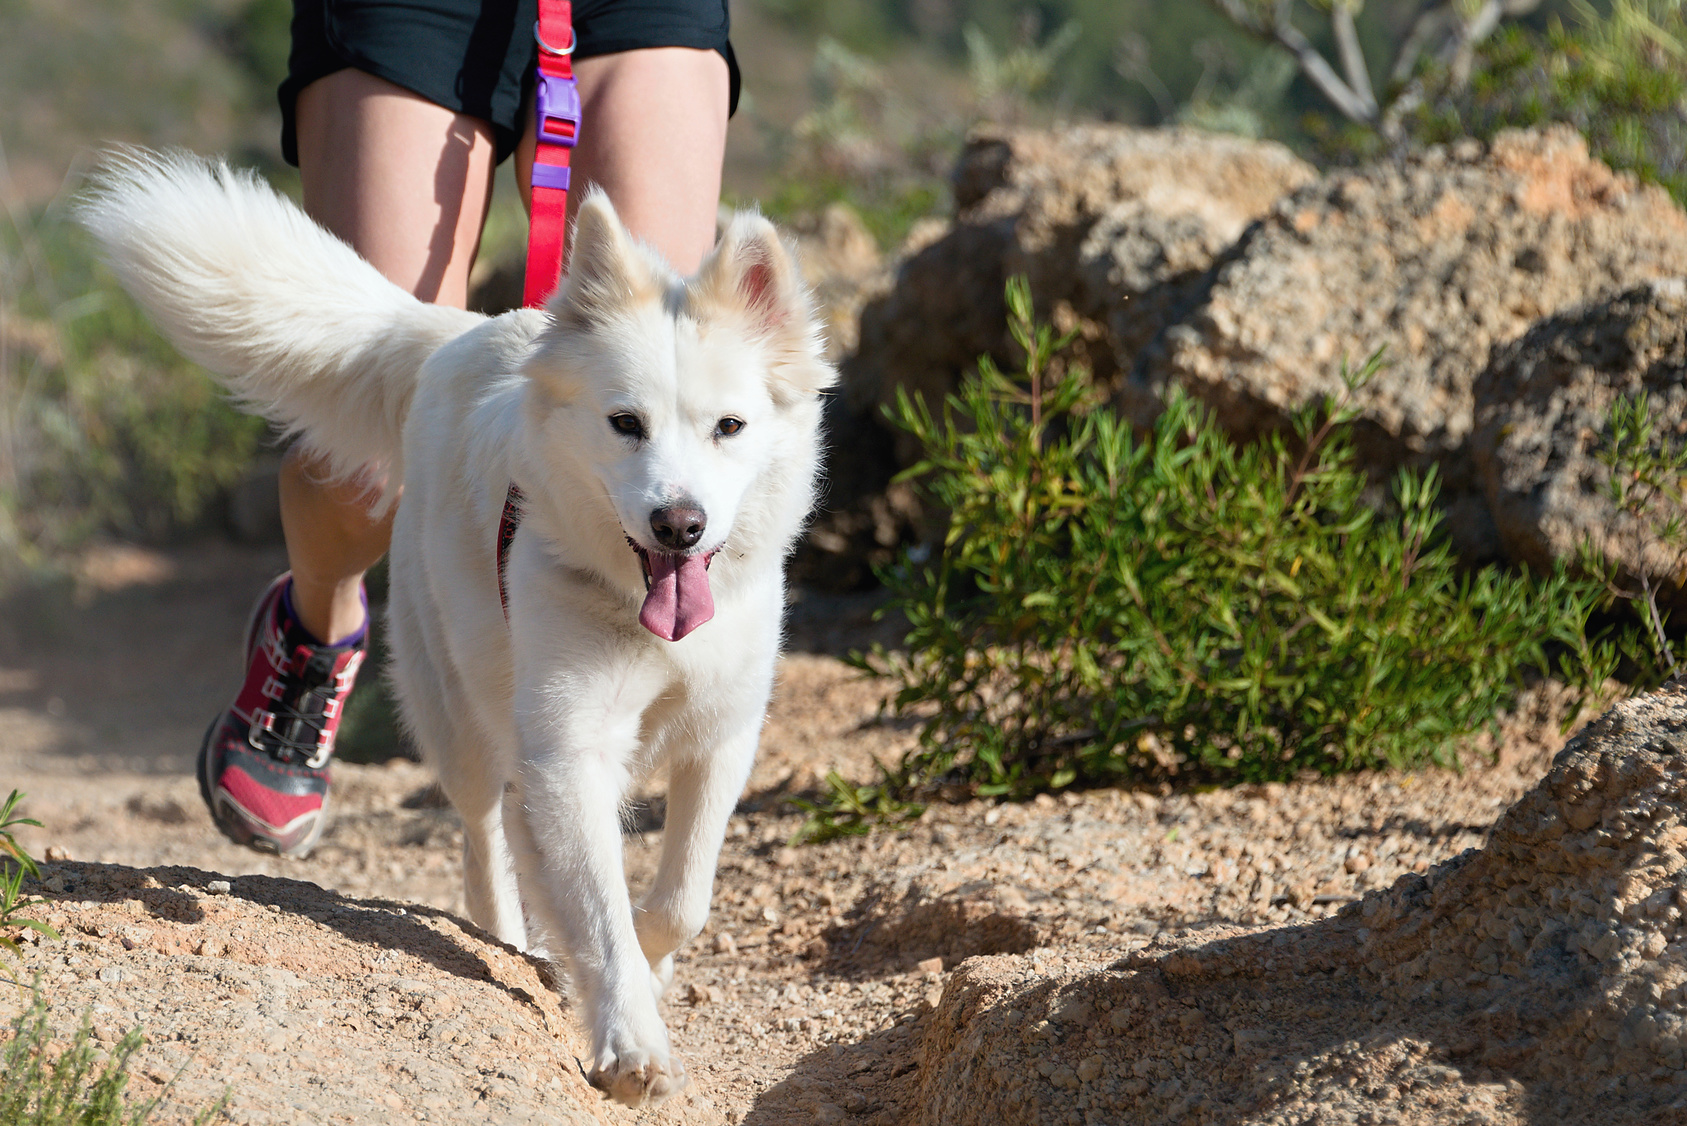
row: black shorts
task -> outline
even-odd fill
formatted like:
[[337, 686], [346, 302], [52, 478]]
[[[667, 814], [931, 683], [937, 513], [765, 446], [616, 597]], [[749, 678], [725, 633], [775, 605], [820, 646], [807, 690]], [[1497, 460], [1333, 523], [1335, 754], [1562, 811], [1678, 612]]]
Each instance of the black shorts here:
[[[289, 75], [279, 88], [283, 155], [289, 164], [298, 164], [294, 111], [298, 93], [316, 80], [350, 66], [391, 82], [449, 109], [485, 120], [493, 127], [499, 162], [513, 152], [524, 123], [523, 109], [533, 86], [537, 52], [533, 34], [538, 0], [294, 0]], [[719, 51], [729, 66], [731, 86], [729, 113], [736, 110], [740, 88], [740, 72], [728, 39], [729, 21], [726, 0], [575, 0], [572, 7], [577, 59], [641, 48], [682, 47]]]

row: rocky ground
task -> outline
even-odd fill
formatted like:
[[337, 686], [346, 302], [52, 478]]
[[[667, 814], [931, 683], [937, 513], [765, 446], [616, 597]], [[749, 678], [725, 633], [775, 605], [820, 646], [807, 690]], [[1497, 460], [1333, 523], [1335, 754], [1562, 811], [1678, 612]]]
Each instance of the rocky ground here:
[[[1686, 1121], [1675, 925], [1681, 893], [1675, 712], [1615, 724], [1665, 765], [1637, 780], [1588, 750], [1509, 816], [1490, 852], [1454, 859], [1489, 842], [1496, 820], [1548, 775], [1564, 709], [1550, 686], [1535, 690], [1468, 771], [1356, 776], [1205, 793], [1097, 791], [1011, 807], [982, 802], [934, 809], [906, 828], [810, 847], [787, 844], [802, 822], [786, 801], [834, 767], [858, 776], [911, 742], [912, 733], [876, 719], [880, 688], [857, 679], [834, 655], [870, 628], [860, 601], [800, 601], [760, 764], [728, 836], [710, 926], [681, 956], [666, 1015], [694, 1083], [682, 1100], [639, 1114], [605, 1105], [581, 1078], [575, 1018], [544, 967], [497, 944], [461, 918], [460, 830], [414, 763], [339, 767], [336, 823], [310, 860], [286, 862], [238, 850], [213, 832], [191, 779], [191, 750], [237, 675], [229, 660], [250, 595], [277, 564], [272, 551], [215, 547], [168, 556], [118, 548], [91, 555], [75, 584], [0, 607], [0, 784], [28, 791], [27, 812], [45, 823], [19, 838], [47, 864], [42, 914], [64, 937], [25, 947], [20, 970], [39, 975], [61, 1029], [89, 1010], [102, 1043], [136, 1023], [148, 1030], [135, 1084], [145, 1094], [174, 1077], [172, 1115], [231, 1089], [230, 1117], [239, 1122], [728, 1122], [732, 1123], [1175, 1122], [1481, 1123]], [[626, 856], [632, 884], [648, 881], [662, 840], [660, 792], [630, 816]]]

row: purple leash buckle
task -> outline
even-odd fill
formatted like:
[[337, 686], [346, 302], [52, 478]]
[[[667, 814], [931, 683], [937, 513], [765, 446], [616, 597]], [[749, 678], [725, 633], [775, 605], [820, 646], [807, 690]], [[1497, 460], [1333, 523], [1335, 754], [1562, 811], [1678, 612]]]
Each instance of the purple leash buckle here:
[[[581, 106], [577, 84], [572, 77], [564, 78], [541, 73], [537, 75], [536, 96], [536, 121], [538, 142], [571, 148], [575, 146], [581, 121]], [[566, 131], [552, 131], [552, 123], [569, 127]]]

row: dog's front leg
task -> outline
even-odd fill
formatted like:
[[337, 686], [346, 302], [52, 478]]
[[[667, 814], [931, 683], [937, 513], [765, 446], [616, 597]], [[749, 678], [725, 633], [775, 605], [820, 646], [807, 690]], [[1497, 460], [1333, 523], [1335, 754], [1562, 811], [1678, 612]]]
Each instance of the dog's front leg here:
[[[589, 1081], [630, 1107], [661, 1100], [685, 1086], [684, 1068], [674, 1056], [649, 983], [649, 970], [636, 934], [624, 874], [619, 810], [628, 784], [627, 766], [636, 747], [636, 712], [633, 724], [563, 722], [542, 725], [550, 730], [523, 731], [517, 788], [506, 801], [506, 821], [527, 911], [553, 949], [565, 951], [591, 1039], [594, 1061]], [[595, 737], [585, 738], [581, 727], [598, 727]]]
[[754, 721], [746, 724], [719, 745], [702, 752], [675, 756], [670, 762], [668, 798], [662, 853], [653, 885], [643, 899], [635, 918], [638, 936], [660, 994], [672, 980], [672, 952], [700, 932], [708, 917], [714, 877], [727, 823], [748, 779], [759, 738], [761, 719], [759, 712]]

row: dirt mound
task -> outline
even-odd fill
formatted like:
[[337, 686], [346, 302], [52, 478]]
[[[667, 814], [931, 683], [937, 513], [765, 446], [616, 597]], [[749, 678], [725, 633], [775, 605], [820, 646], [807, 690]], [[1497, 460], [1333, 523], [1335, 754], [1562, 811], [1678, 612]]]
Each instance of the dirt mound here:
[[164, 1121], [232, 1091], [231, 1114], [241, 1123], [414, 1120], [581, 1124], [644, 1121], [724, 1122], [706, 1094], [695, 1086], [673, 1106], [640, 1117], [607, 1103], [587, 1085], [577, 1062], [585, 1050], [573, 1020], [539, 965], [446, 913], [421, 906], [346, 897], [300, 881], [260, 876], [226, 879], [191, 867], [137, 869], [63, 861], [45, 868], [43, 890], [53, 898], [43, 916], [66, 940], [26, 946], [19, 960], [24, 981], [37, 976], [52, 1001], [55, 1031], [68, 1037], [83, 1009], [91, 1011], [97, 1041], [107, 1044], [138, 1023], [149, 1037], [132, 1068], [138, 1094], [148, 1098], [180, 1071]]
[[1180, 383], [1214, 404], [1227, 428], [1244, 435], [1282, 424], [1285, 412], [1339, 390], [1342, 358], [1356, 364], [1385, 347], [1390, 368], [1358, 397], [1366, 424], [1360, 452], [1377, 467], [1430, 458], [1441, 459], [1455, 489], [1465, 488], [1470, 474], [1464, 445], [1473, 423], [1472, 387], [1494, 346], [1509, 343], [1540, 318], [1651, 279], [1678, 274], [1687, 260], [1687, 216], [1656, 186], [1645, 186], [1591, 158], [1580, 134], [1561, 127], [1546, 132], [1504, 132], [1487, 147], [1473, 141], [1328, 177], [1282, 201], [1242, 240], [1193, 315], [1168, 331], [1146, 373], [1152, 386]]
[[1347, 906], [1334, 919], [1258, 934], [1227, 929], [1163, 939], [1105, 967], [1076, 953], [977, 959], [955, 973], [921, 1043], [915, 1122], [955, 1124], [989, 1121], [1601, 1123], [1687, 1123], [1687, 945], [1679, 919], [1686, 902], [1687, 686], [1612, 708], [1563, 749], [1546, 778], [1500, 818], [1488, 844]]
[[1610, 473], [1597, 457], [1611, 407], [1619, 394], [1646, 394], [1658, 434], [1676, 442], [1687, 427], [1687, 283], [1674, 277], [1542, 321], [1516, 342], [1498, 351], [1475, 386], [1476, 428], [1471, 443], [1482, 484], [1506, 551], [1514, 558], [1544, 566], [1556, 559], [1574, 559], [1583, 540], [1592, 539], [1631, 574], [1644, 574], [1682, 607], [1680, 552], [1660, 543], [1657, 532], [1674, 513], [1658, 504], [1652, 519], [1619, 518], [1605, 492]]

